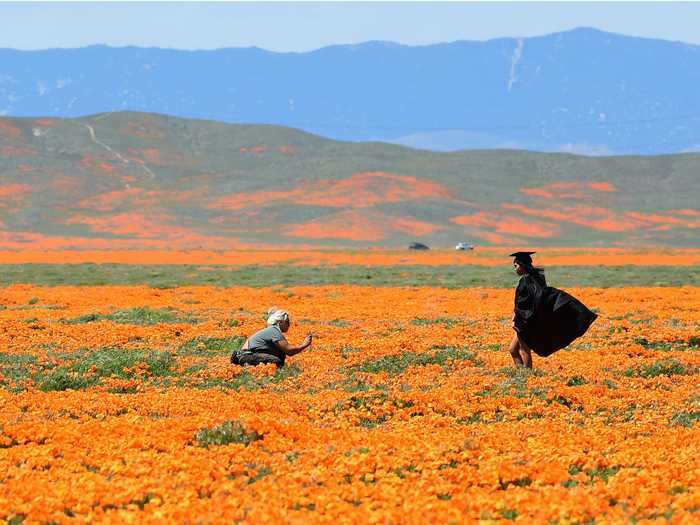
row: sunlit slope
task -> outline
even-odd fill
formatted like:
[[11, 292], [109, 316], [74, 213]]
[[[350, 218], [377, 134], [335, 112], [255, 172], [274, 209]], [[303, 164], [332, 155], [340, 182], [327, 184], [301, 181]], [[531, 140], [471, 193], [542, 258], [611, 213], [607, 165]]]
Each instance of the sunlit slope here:
[[588, 157], [508, 151], [467, 151], [455, 153], [434, 153], [378, 143], [347, 143], [328, 140], [288, 128], [229, 124], [136, 113], [112, 113], [73, 120], [43, 119], [0, 119], [0, 245], [5, 248], [192, 248], [223, 249], [254, 245], [401, 246], [416, 239], [434, 246], [449, 246], [460, 240], [482, 244], [567, 245], [633, 245], [651, 243], [682, 246], [696, 245], [700, 223], [700, 154], [647, 157]]

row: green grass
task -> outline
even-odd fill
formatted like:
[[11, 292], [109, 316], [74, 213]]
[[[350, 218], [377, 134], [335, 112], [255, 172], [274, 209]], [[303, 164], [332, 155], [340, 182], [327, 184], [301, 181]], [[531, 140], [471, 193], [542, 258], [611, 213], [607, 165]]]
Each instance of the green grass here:
[[649, 350], [670, 351], [675, 350], [679, 351], [700, 349], [700, 337], [696, 336], [691, 336], [686, 340], [670, 340], [650, 341], [643, 337], [635, 337], [634, 342]]
[[662, 359], [650, 364], [642, 365], [638, 367], [626, 369], [623, 373], [626, 377], [652, 378], [660, 376], [689, 375], [696, 373], [695, 369], [684, 364], [674, 359]]
[[529, 378], [535, 376], [541, 376], [545, 374], [543, 371], [535, 369], [529, 369], [521, 367], [505, 367], [497, 371], [495, 375], [506, 376], [503, 380], [484, 389], [475, 395], [485, 397], [494, 397], [511, 396], [519, 398], [523, 398], [534, 397], [540, 399], [545, 399], [546, 395], [546, 390], [538, 387], [534, 388], [529, 388], [528, 383]]
[[571, 377], [566, 381], [566, 385], [569, 386], [579, 386], [583, 385], [587, 383], [586, 379], [581, 376], [576, 375]]
[[679, 426], [688, 427], [692, 427], [696, 421], [700, 421], [700, 411], [691, 411], [689, 412], [679, 412], [673, 415], [670, 421], [670, 424]]
[[361, 352], [361, 350], [348, 344], [342, 346], [340, 350], [340, 354], [341, 358], [346, 359], [352, 354]]
[[503, 518], [507, 520], [514, 520], [518, 517], [518, 513], [516, 509], [503, 509], [499, 512]]
[[[194, 373], [206, 367], [206, 358], [215, 355], [227, 354], [241, 345], [243, 338], [238, 336], [228, 338], [195, 338], [183, 344], [176, 354], [180, 356], [200, 356], [204, 359], [179, 372], [175, 354], [167, 351], [140, 348], [134, 349], [115, 347], [91, 349], [84, 348], [70, 353], [57, 353], [52, 351], [47, 354], [48, 360], [43, 362], [34, 356], [0, 352], [0, 388], [13, 392], [18, 392], [33, 387], [45, 391], [79, 390], [101, 385], [104, 378], [137, 379], [140, 384], [148, 384], [161, 387], [171, 385], [201, 389], [250, 390], [255, 391], [268, 387], [282, 389], [281, 383], [301, 374], [301, 368], [294, 364], [280, 368], [271, 376], [257, 377], [245, 369], [231, 379], [212, 378], [200, 379]], [[139, 390], [135, 384], [109, 390], [113, 393], [135, 393]], [[57, 359], [61, 364], [54, 364]]]
[[65, 320], [66, 324], [80, 324], [106, 320], [121, 324], [148, 325], [152, 325], [164, 323], [195, 323], [196, 319], [192, 316], [188, 314], [182, 314], [170, 308], [158, 309], [152, 309], [147, 306], [114, 311], [116, 312], [108, 314], [90, 313], [73, 319]]
[[433, 319], [421, 318], [416, 318], [411, 321], [411, 324], [415, 326], [429, 326], [433, 325], [440, 324], [445, 328], [448, 329], [452, 328], [461, 322], [462, 320], [457, 318], [447, 317], [438, 317]]
[[367, 373], [380, 373], [385, 372], [391, 375], [398, 375], [403, 373], [407, 368], [415, 366], [423, 366], [431, 364], [436, 364], [444, 366], [449, 362], [456, 361], [465, 361], [469, 362], [469, 366], [480, 366], [481, 363], [473, 352], [467, 350], [449, 346], [443, 346], [441, 347], [433, 347], [430, 352], [423, 353], [405, 352], [398, 354], [383, 356], [377, 359], [369, 360], [355, 366], [351, 367], [351, 371], [357, 371]]
[[[571, 476], [584, 472], [589, 477], [588, 484], [594, 484], [597, 480], [607, 483], [611, 477], [617, 474], [620, 470], [620, 466], [598, 467], [591, 469], [584, 470], [579, 465], [570, 465], [568, 471]], [[564, 486], [571, 488], [577, 485], [576, 481], [570, 479], [566, 482], [564, 482]]]
[[354, 395], [347, 399], [336, 404], [334, 408], [334, 412], [351, 409], [360, 409], [369, 410], [375, 405], [380, 405], [386, 402], [389, 398], [387, 392], [376, 392], [371, 394], [361, 395]]
[[[168, 288], [191, 285], [206, 285], [222, 287], [241, 286], [263, 287], [275, 286], [350, 284], [369, 286], [436, 286], [450, 288], [479, 287], [513, 288], [517, 283], [517, 278], [508, 265], [493, 267], [474, 265], [448, 266], [360, 266], [350, 265], [328, 266], [253, 265], [233, 267], [221, 266], [209, 266], [206, 270], [196, 265], [157, 265], [83, 264], [24, 264], [20, 265], [0, 265], [0, 287], [20, 283], [52, 286], [63, 285], [130, 285], [141, 284], [159, 288]], [[562, 266], [547, 268], [548, 283], [557, 287], [687, 286], [700, 286], [700, 266], [669, 267], [647, 266]]]
[[72, 353], [60, 355], [62, 365], [41, 364], [34, 356], [0, 353], [0, 386], [9, 390], [21, 390], [27, 387], [30, 381], [36, 388], [45, 391], [56, 391], [85, 389], [99, 384], [102, 378], [114, 377], [123, 378], [134, 377], [133, 368], [139, 365], [145, 365], [144, 369], [148, 377], [158, 378], [173, 375], [176, 367], [176, 362], [173, 356], [167, 352], [140, 349], [134, 350], [115, 347], [107, 347], [94, 350], [85, 349]]
[[97, 383], [97, 378], [93, 376], [84, 376], [70, 370], [66, 367], [59, 367], [52, 370], [45, 375], [38, 377], [36, 381], [38, 388], [43, 391], [54, 391], [77, 390], [87, 388]]
[[483, 415], [481, 411], [477, 411], [469, 416], [467, 416], [456, 419], [456, 422], [461, 425], [479, 424], [483, 422]]
[[[252, 484], [269, 475], [272, 474], [273, 471], [271, 467], [262, 465], [264, 466], [253, 466], [255, 473], [254, 475], [250, 476], [247, 482], [248, 484]], [[309, 509], [312, 510], [314, 509]]]
[[244, 336], [236, 336], [221, 338], [198, 336], [182, 344], [177, 351], [178, 355], [210, 356], [226, 354], [230, 354], [235, 350], [239, 350], [245, 341]]
[[28, 354], [15, 354], [0, 352], [0, 386], [6, 387], [13, 383], [21, 382], [30, 376], [29, 367], [36, 364], [37, 360], [35, 356]]
[[166, 352], [149, 350], [133, 350], [118, 348], [103, 348], [95, 351], [86, 353], [85, 356], [70, 366], [70, 370], [83, 374], [92, 373], [99, 377], [108, 377], [115, 376], [121, 378], [126, 378], [134, 376], [130, 369], [140, 364], [145, 364], [149, 374], [158, 377], [171, 375], [176, 363], [172, 355]]

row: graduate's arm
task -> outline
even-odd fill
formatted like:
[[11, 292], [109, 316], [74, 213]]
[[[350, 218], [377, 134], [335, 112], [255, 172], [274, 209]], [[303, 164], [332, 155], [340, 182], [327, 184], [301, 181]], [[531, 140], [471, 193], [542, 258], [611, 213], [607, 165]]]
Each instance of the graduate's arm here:
[[515, 294], [513, 323], [523, 326], [527, 323], [534, 314], [535, 306], [535, 297], [525, 280], [521, 280], [516, 290]]
[[305, 349], [311, 345], [312, 341], [312, 336], [313, 335], [309, 334], [301, 345], [297, 346], [293, 346], [285, 339], [275, 342], [276, 347], [280, 350], [284, 352], [288, 356], [292, 356], [297, 354]]

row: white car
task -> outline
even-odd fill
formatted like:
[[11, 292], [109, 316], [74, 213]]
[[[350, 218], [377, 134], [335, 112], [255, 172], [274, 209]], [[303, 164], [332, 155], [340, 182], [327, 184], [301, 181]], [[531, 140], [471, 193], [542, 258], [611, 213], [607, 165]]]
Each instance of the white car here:
[[459, 242], [455, 247], [456, 250], [472, 250], [474, 249], [474, 245], [462, 242]]

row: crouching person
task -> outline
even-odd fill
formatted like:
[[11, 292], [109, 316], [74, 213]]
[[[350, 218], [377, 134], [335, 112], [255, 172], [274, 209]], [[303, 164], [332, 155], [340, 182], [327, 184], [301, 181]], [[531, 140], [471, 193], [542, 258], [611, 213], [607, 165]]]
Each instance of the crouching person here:
[[295, 355], [308, 347], [312, 344], [312, 335], [308, 334], [301, 346], [293, 346], [287, 341], [284, 335], [290, 328], [290, 318], [288, 312], [272, 308], [268, 312], [267, 327], [255, 333], [247, 339], [240, 350], [234, 351], [231, 357], [231, 362], [238, 365], [249, 366], [272, 363], [279, 367], [284, 366], [286, 357]]

